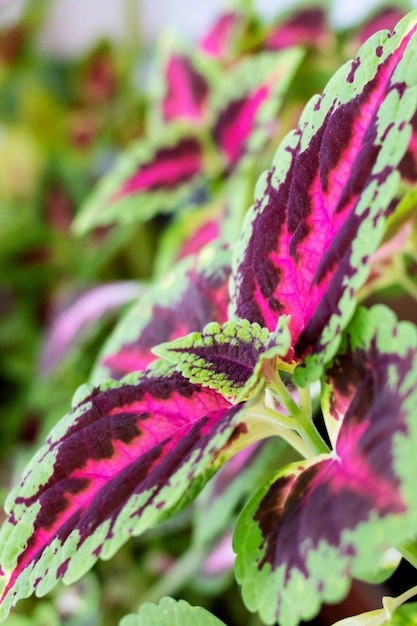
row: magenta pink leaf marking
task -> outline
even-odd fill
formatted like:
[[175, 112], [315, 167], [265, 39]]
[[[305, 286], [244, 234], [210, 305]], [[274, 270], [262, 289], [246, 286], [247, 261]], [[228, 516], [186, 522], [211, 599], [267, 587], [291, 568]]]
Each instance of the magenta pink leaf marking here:
[[94, 287], [85, 292], [58, 314], [49, 331], [42, 351], [40, 363], [41, 369], [45, 374], [61, 363], [74, 347], [74, 343], [78, 341], [93, 324], [115, 309], [137, 298], [141, 291], [141, 287], [133, 281], [123, 281], [125, 282], [109, 283]]
[[209, 89], [207, 82], [203, 75], [194, 68], [190, 59], [187, 55], [173, 54], [168, 60], [166, 69], [167, 89], [162, 104], [164, 120], [167, 121], [176, 120], [180, 118], [193, 123], [199, 123], [205, 118], [206, 110], [205, 112], [207, 98]]
[[324, 8], [319, 6], [313, 6], [306, 8], [298, 9], [294, 14], [271, 30], [265, 40], [264, 47], [269, 50], [280, 50], [292, 46], [307, 45], [313, 47], [318, 46], [323, 39], [329, 32], [326, 15]]
[[[226, 172], [230, 173], [246, 154], [253, 152], [259, 154], [273, 132], [276, 122], [276, 114], [282, 102], [283, 89], [290, 79], [301, 60], [302, 54], [300, 50], [294, 49], [285, 53], [265, 52], [259, 56], [247, 58], [235, 64], [232, 70], [227, 74], [228, 82], [223, 86], [226, 93], [230, 94], [224, 105], [225, 96], [214, 106], [215, 120], [211, 131], [215, 143], [221, 151], [226, 161]], [[240, 88], [231, 92], [230, 81], [236, 81]]]
[[238, 28], [242, 21], [243, 16], [234, 11], [229, 11], [220, 16], [208, 33], [203, 37], [200, 43], [201, 50], [211, 57], [225, 57], [230, 52], [234, 37]]
[[241, 99], [230, 102], [224, 110], [220, 112], [219, 116], [213, 129], [213, 136], [217, 144], [224, 153], [231, 165], [235, 165], [245, 152], [245, 146], [253, 131], [259, 109], [269, 96], [272, 86], [264, 85], [247, 96]]
[[183, 137], [173, 147], [159, 148], [151, 161], [140, 165], [138, 171], [121, 185], [117, 192], [113, 194], [111, 201], [115, 202], [126, 196], [134, 193], [173, 189], [182, 183], [190, 181], [203, 170], [203, 149], [196, 137]]
[[[416, 29], [415, 24], [404, 23], [406, 33], [386, 38], [387, 53], [382, 57], [383, 45], [366, 44], [349, 68], [342, 68], [332, 80], [321, 98], [312, 100], [304, 113], [297, 130], [290, 134], [278, 150], [272, 169], [258, 183], [257, 203], [248, 214], [239, 246], [235, 253], [232, 289], [232, 313], [273, 330], [280, 315], [290, 313], [293, 350], [287, 358], [300, 360], [310, 353], [326, 355], [327, 343], [335, 349], [337, 337], [353, 311], [353, 296], [356, 288], [366, 279], [368, 255], [377, 247], [383, 233], [383, 226], [396, 185], [396, 167], [402, 155], [399, 145], [405, 147], [408, 140], [407, 117], [415, 104], [415, 95], [398, 76], [397, 68], [407, 52], [412, 55], [412, 42]], [[399, 151], [389, 150], [390, 143], [394, 141]], [[361, 255], [359, 249], [367, 237], [366, 245]], [[324, 340], [324, 329], [330, 335]]]
[[190, 236], [181, 246], [177, 256], [177, 260], [183, 259], [191, 255], [199, 253], [204, 246], [219, 239], [220, 235], [220, 229], [221, 227], [220, 218], [211, 217], [209, 220], [204, 222], [197, 227]]

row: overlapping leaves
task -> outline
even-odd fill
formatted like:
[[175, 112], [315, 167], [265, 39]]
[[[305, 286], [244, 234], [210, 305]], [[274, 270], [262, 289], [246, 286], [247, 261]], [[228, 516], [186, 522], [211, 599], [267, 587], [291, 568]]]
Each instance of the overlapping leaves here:
[[[188, 503], [225, 459], [254, 440], [290, 430], [306, 459], [278, 470], [246, 508], [236, 529], [237, 572], [248, 607], [259, 611], [265, 622], [291, 626], [317, 612], [321, 602], [337, 600], [347, 591], [351, 576], [366, 577], [391, 541], [403, 542], [417, 524], [413, 479], [417, 466], [415, 451], [417, 431], [412, 418], [417, 399], [417, 334], [413, 326], [398, 323], [386, 309], [359, 310], [348, 325], [356, 307], [355, 294], [369, 275], [369, 256], [379, 247], [400, 177], [399, 164], [414, 148], [410, 135], [417, 105], [415, 69], [416, 14], [403, 19], [393, 34], [379, 33], [363, 46], [357, 58], [336, 73], [322, 96], [309, 101], [297, 129], [282, 142], [271, 168], [258, 182], [256, 205], [249, 211], [234, 258], [230, 319], [227, 319], [229, 263], [228, 250], [213, 247], [218, 257], [205, 264], [206, 248], [155, 285], [121, 326], [105, 350], [97, 379], [104, 373], [119, 377], [131, 370], [146, 370], [119, 382], [105, 383], [77, 397], [75, 408], [54, 429], [7, 503], [9, 517], [0, 534], [0, 619], [16, 601], [34, 591], [43, 595], [60, 579], [74, 581], [100, 558], [109, 558], [127, 538], [165, 520]], [[277, 105], [301, 55], [294, 50], [285, 56], [282, 68], [269, 55], [237, 65], [238, 84], [212, 98], [212, 117], [204, 135], [190, 126], [172, 125], [164, 138], [138, 143], [98, 190], [78, 225], [85, 229], [102, 222], [143, 220], [160, 211], [179, 207], [217, 175], [227, 177], [247, 157], [261, 153], [272, 117], [268, 102]], [[168, 80], [186, 80], [188, 91], [168, 89], [163, 104], [167, 127], [176, 116], [201, 123], [207, 106], [209, 82], [180, 55], [167, 67]], [[333, 453], [315, 450], [310, 408], [300, 389], [279, 379], [278, 367], [291, 371], [297, 364], [294, 381], [301, 385], [318, 379], [325, 368], [322, 407]], [[155, 352], [171, 363], [151, 364], [153, 347], [165, 341]], [[264, 362], [273, 378], [264, 395]], [[259, 418], [260, 428], [251, 440], [247, 430]], [[235, 403], [253, 395], [255, 407]]]
[[[260, 154], [268, 138], [274, 118], [281, 105], [287, 87], [302, 58], [302, 51], [295, 48], [281, 52], [268, 52], [241, 61], [214, 85], [210, 79], [193, 67], [191, 57], [173, 55], [167, 68], [168, 94], [172, 98], [163, 98], [162, 109], [170, 111], [165, 129], [156, 140], [152, 134], [139, 139], [127, 150], [86, 202], [75, 223], [76, 229], [83, 232], [101, 224], [146, 221], [156, 213], [171, 211], [183, 206], [220, 176], [228, 176], [231, 171], [246, 154]], [[196, 93], [196, 80], [200, 86], [197, 92], [205, 91], [204, 101], [210, 96], [210, 105], [203, 105]], [[182, 93], [183, 98], [185, 88], [194, 97], [192, 102], [185, 102], [174, 95]]]
[[412, 14], [399, 23], [394, 33], [380, 32], [365, 43], [355, 60], [341, 68], [330, 81], [321, 97], [314, 97], [306, 107], [296, 130], [288, 135], [278, 150], [271, 169], [258, 181], [255, 205], [247, 214], [239, 246], [234, 259], [232, 313], [273, 330], [280, 315], [290, 313], [293, 354], [288, 357], [304, 364], [294, 373], [299, 385], [318, 378], [323, 365], [336, 351], [341, 331], [355, 310], [355, 293], [369, 274], [368, 255], [375, 251], [383, 236], [385, 222], [399, 179], [397, 167], [407, 148], [410, 137], [410, 121], [417, 107], [414, 68], [417, 52], [415, 44], [416, 16]]
[[228, 293], [228, 282], [231, 270], [231, 253], [214, 245], [205, 247], [198, 256], [185, 259], [159, 280], [154, 283], [129, 311], [116, 328], [104, 347], [91, 379], [97, 383], [108, 377], [118, 379], [134, 371], [143, 370], [156, 358], [151, 350], [155, 345], [175, 339], [191, 332], [202, 331], [205, 325], [210, 322], [224, 323], [227, 319]]
[[242, 398], [252, 391], [255, 386], [263, 381], [262, 366], [263, 360], [285, 356], [288, 352], [290, 340], [286, 318], [282, 317], [275, 332], [271, 332], [255, 323], [251, 325], [247, 320], [229, 321], [222, 325], [214, 322], [207, 325], [201, 333], [193, 333], [178, 340], [157, 346], [154, 351], [158, 355], [174, 363], [184, 376], [192, 382], [215, 389], [225, 396]]

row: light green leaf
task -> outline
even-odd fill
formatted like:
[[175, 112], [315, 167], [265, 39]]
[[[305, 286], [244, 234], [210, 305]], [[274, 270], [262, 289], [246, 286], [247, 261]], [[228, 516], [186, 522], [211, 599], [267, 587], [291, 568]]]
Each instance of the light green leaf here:
[[246, 320], [232, 320], [221, 325], [217, 323], [209, 323], [201, 333], [191, 333], [184, 337], [158, 346], [154, 348], [155, 354], [174, 363], [184, 376], [192, 382], [215, 389], [224, 395], [242, 399], [263, 383], [262, 365], [265, 360], [285, 356], [289, 349], [290, 339], [288, 328], [288, 319], [284, 315], [279, 321], [276, 331], [272, 332], [256, 323], [251, 323]]
[[183, 600], [177, 601], [171, 598], [166, 597], [161, 600], [159, 605], [149, 603], [143, 604], [137, 615], [130, 615], [126, 616], [120, 621], [119, 626], [226, 626], [223, 622], [203, 608], [199, 607], [193, 607]]

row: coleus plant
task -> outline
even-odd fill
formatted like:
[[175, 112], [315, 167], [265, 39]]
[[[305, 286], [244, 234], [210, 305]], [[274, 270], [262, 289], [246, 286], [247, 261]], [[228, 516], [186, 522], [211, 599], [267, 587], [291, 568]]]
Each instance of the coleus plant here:
[[[227, 459], [270, 437], [279, 437], [295, 450], [290, 464], [278, 454], [273, 473], [243, 508], [234, 532], [235, 570], [246, 605], [266, 623], [292, 626], [317, 614], [323, 602], [335, 602], [346, 596], [353, 577], [371, 581], [381, 576], [383, 554], [392, 546], [417, 565], [413, 535], [417, 526], [415, 489], [417, 426], [414, 416], [417, 399], [417, 330], [411, 322], [400, 322], [386, 305], [358, 306], [361, 290], [368, 288], [377, 253], [398, 236], [404, 251], [414, 231], [414, 193], [402, 171], [414, 153], [413, 125], [417, 108], [417, 12], [402, 19], [392, 31], [380, 31], [365, 41], [356, 58], [337, 71], [321, 94], [308, 101], [296, 129], [284, 137], [269, 168], [257, 182], [254, 205], [247, 211], [237, 240], [231, 238], [227, 215], [199, 244], [151, 288], [111, 339], [90, 382], [75, 393], [72, 410], [55, 426], [6, 502], [7, 518], [0, 532], [0, 616], [4, 620], [18, 599], [47, 593], [60, 579], [69, 584], [84, 575], [98, 559], [109, 559], [128, 539], [172, 517], [190, 503]], [[119, 206], [124, 221], [137, 218], [139, 206], [151, 197], [145, 217], [197, 192], [206, 173], [201, 157], [210, 138], [209, 154], [220, 138], [220, 157], [210, 175], [229, 176], [235, 166], [231, 141], [237, 132], [236, 146], [245, 153], [256, 115], [252, 91], [244, 105], [234, 109], [239, 123], [220, 136], [212, 130], [192, 145], [185, 135], [166, 146], [136, 148], [106, 180], [77, 222], [83, 228], [115, 218]], [[165, 599], [159, 607], [146, 605], [138, 615], [125, 617], [124, 624], [181, 623], [221, 624], [201, 609]], [[195, 83], [195, 76], [183, 58], [174, 60], [167, 75], [178, 72]], [[325, 427], [317, 425], [313, 405], [319, 401]], [[389, 620], [392, 613], [377, 613], [375, 624]], [[204, 107], [191, 107], [199, 122]], [[127, 195], [135, 195], [135, 206], [124, 202]], [[398, 281], [415, 284], [404, 272]], [[394, 610], [408, 595], [391, 604]]]

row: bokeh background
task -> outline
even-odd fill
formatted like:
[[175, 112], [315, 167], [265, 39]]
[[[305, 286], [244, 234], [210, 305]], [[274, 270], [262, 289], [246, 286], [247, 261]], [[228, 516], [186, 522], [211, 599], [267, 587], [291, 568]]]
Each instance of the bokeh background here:
[[[99, 227], [82, 237], [74, 235], [72, 221], [89, 193], [131, 142], [141, 137], [145, 129], [154, 56], [158, 55], [161, 36], [170, 31], [189, 42], [197, 42], [227, 5], [223, 0], [30, 0], [0, 0], [0, 504], [46, 433], [68, 409], [75, 389], [87, 380], [102, 345], [124, 310], [151, 278], [161, 236], [169, 221], [159, 216], [136, 226]], [[46, 599], [23, 601], [6, 626], [115, 626], [124, 614], [134, 611], [143, 599], [157, 599], [160, 594], [179, 594], [193, 603], [208, 606], [230, 626], [261, 626], [257, 616], [249, 616], [243, 606], [231, 572], [230, 532], [207, 554], [189, 552], [194, 513], [188, 510], [167, 525], [130, 542], [108, 563], [102, 563], [70, 589], [59, 585]], [[316, 70], [303, 85], [305, 92], [322, 89], [332, 72], [358, 49], [361, 30], [382, 6], [379, 1], [335, 1], [329, 4], [329, 24], [337, 39], [337, 45], [330, 50], [308, 51]], [[337, 618], [379, 605], [381, 590], [357, 584], [340, 610], [325, 608], [315, 624], [329, 625]], [[273, 20], [297, 3], [289, 1], [258, 0], [253, 3], [263, 20]], [[417, 3], [389, 2], [389, 7], [403, 11]], [[289, 109], [286, 124], [296, 121], [294, 109]]]

